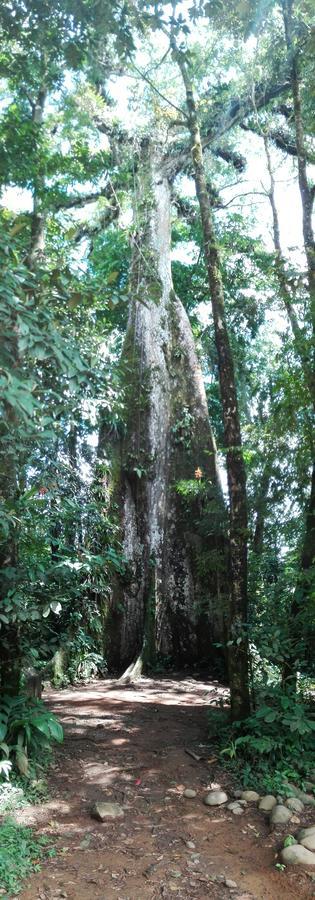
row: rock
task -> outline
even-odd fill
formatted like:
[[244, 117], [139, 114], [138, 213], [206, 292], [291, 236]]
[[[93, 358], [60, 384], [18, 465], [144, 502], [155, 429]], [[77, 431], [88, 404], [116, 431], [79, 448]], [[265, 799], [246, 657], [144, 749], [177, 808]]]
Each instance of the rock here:
[[297, 798], [293, 797], [292, 798], [288, 798], [288, 799], [285, 804], [290, 810], [297, 813], [301, 813], [304, 809], [304, 805], [302, 801]]
[[193, 789], [188, 788], [184, 790], [183, 795], [185, 797], [189, 799], [195, 798], [197, 796], [197, 792]]
[[238, 816], [243, 814], [245, 810], [240, 806], [236, 807], [232, 810], [233, 815], [234, 815]]
[[228, 802], [227, 809], [231, 811], [232, 811], [236, 808], [241, 808], [241, 804], [236, 800], [229, 803]]
[[308, 837], [312, 835], [315, 835], [315, 825], [311, 826], [310, 826], [300, 829], [297, 835], [297, 838], [300, 843], [305, 837]]
[[309, 850], [311, 851], [315, 851], [315, 833], [313, 833], [301, 839], [300, 844], [305, 847]]
[[285, 825], [291, 820], [292, 816], [292, 812], [285, 806], [276, 804], [273, 808], [271, 812], [270, 822], [274, 825]]
[[281, 855], [282, 862], [286, 865], [304, 865], [315, 866], [315, 854], [303, 846], [299, 844], [295, 844], [287, 847], [282, 850]]
[[233, 795], [236, 799], [240, 799], [242, 797], [242, 793], [243, 793], [241, 789], [237, 789], [233, 791]]
[[225, 878], [225, 883], [226, 887], [231, 888], [237, 888], [237, 883], [231, 879]]
[[260, 800], [260, 796], [257, 792], [249, 790], [248, 790], [241, 792], [241, 799], [245, 800], [249, 802], [256, 802]]
[[315, 806], [315, 796], [304, 792], [291, 783], [287, 782], [285, 787], [289, 788], [293, 796], [298, 798], [306, 805], [310, 805]]
[[191, 841], [187, 841], [186, 843], [186, 847], [191, 850], [194, 850], [195, 848], [195, 844]]
[[110, 802], [105, 802], [101, 801], [95, 803], [91, 811], [92, 816], [98, 820], [102, 822], [109, 818], [121, 818], [124, 816], [124, 812], [118, 803]]
[[312, 791], [315, 789], [315, 785], [311, 779], [311, 781], [307, 780], [303, 781], [303, 782], [307, 791]]
[[214, 806], [221, 805], [227, 802], [228, 798], [227, 794], [223, 791], [214, 790], [205, 796], [204, 800], [204, 804], [208, 806]]
[[277, 803], [276, 797], [273, 795], [265, 795], [261, 800], [259, 804], [258, 809], [264, 812], [269, 813]]

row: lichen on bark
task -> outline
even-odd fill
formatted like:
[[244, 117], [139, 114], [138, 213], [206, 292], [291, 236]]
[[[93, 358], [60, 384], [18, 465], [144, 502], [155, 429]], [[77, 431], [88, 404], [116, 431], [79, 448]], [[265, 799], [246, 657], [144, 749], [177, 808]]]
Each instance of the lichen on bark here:
[[[225, 625], [224, 529], [224, 506], [217, 467], [216, 448], [210, 425], [204, 385], [188, 317], [179, 298], [175, 296], [172, 279], [170, 235], [171, 186], [163, 169], [163, 147], [143, 142], [135, 199], [133, 257], [130, 276], [130, 315], [122, 356], [125, 383], [126, 432], [116, 448], [116, 468], [119, 460], [115, 497], [120, 509], [123, 548], [128, 564], [128, 577], [114, 579], [106, 627], [109, 668], [121, 671], [142, 654], [147, 666], [153, 663], [157, 655], [178, 665], [189, 664], [207, 659], [215, 665], [223, 654], [213, 646], [224, 639]], [[183, 500], [175, 485], [182, 479], [194, 479], [195, 469], [201, 470], [203, 483], [202, 495]], [[212, 555], [213, 564], [205, 573], [201, 564], [203, 554]]]

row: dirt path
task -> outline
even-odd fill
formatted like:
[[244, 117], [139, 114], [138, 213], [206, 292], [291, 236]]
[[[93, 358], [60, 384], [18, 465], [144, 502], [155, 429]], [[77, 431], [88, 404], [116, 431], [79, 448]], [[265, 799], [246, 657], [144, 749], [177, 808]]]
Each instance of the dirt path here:
[[[33, 876], [21, 896], [25, 900], [53, 900], [60, 897], [76, 900], [151, 900], [177, 898], [181, 900], [234, 898], [238, 900], [304, 900], [314, 895], [314, 882], [308, 874], [295, 869], [279, 872], [274, 868], [275, 856], [282, 836], [271, 833], [257, 809], [247, 809], [242, 819], [233, 817], [226, 808], [207, 808], [201, 801], [213, 781], [230, 788], [228, 777], [206, 761], [197, 762], [184, 751], [187, 747], [201, 754], [200, 744], [206, 740], [206, 712], [211, 692], [214, 696], [218, 688], [192, 679], [181, 681], [164, 679], [157, 681], [144, 679], [136, 686], [123, 688], [110, 681], [50, 694], [49, 703], [65, 727], [65, 742], [58, 750], [55, 765], [50, 777], [51, 801], [19, 812], [19, 821], [36, 825], [40, 831], [52, 835], [57, 849], [57, 857], [48, 861], [41, 873]], [[101, 824], [91, 818], [90, 809], [95, 800], [114, 800], [124, 807], [124, 818]], [[185, 799], [182, 795], [185, 786], [197, 790], [196, 799]], [[236, 882], [235, 888], [224, 884], [226, 878]]]

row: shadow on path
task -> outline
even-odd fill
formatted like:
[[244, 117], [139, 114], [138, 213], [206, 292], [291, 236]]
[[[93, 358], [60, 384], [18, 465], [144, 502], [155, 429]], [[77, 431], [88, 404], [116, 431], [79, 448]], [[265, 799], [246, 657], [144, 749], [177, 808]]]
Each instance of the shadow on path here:
[[[18, 819], [52, 836], [57, 848], [57, 857], [49, 861], [39, 875], [33, 876], [21, 896], [25, 900], [55, 900], [58, 896], [76, 900], [153, 900], [175, 898], [179, 900], [235, 898], [241, 900], [304, 900], [312, 896], [310, 882], [304, 872], [278, 872], [274, 867], [277, 839], [256, 809], [247, 808], [240, 822], [224, 807], [205, 807], [203, 799], [210, 787], [219, 783], [229, 793], [233, 786], [207, 747], [207, 709], [210, 703], [224, 700], [227, 690], [215, 682], [211, 684], [185, 677], [181, 679], [161, 678], [157, 680], [143, 679], [135, 685], [123, 686], [110, 680], [47, 694], [49, 705], [61, 720], [65, 731], [64, 744], [58, 748], [49, 783], [51, 800], [41, 806], [17, 811]], [[91, 818], [92, 803], [103, 800], [117, 801], [123, 809], [123, 818], [100, 823]], [[182, 794], [186, 787], [196, 790], [196, 797], [188, 800]], [[187, 748], [203, 758], [198, 761], [187, 754]]]

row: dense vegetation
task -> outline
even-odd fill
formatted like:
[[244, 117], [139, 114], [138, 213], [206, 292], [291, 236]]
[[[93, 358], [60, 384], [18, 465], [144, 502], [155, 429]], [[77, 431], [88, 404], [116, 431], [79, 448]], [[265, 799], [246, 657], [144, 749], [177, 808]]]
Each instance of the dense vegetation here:
[[[12, 762], [25, 775], [41, 741], [62, 738], [56, 722], [35, 699], [23, 696], [46, 677], [60, 684], [93, 674], [158, 671], [175, 666], [198, 667], [230, 681], [233, 735], [221, 721], [221, 747], [231, 759], [241, 754], [249, 766], [292, 767], [297, 778], [307, 770], [315, 724], [311, 701], [315, 677], [314, 552], [314, 347], [315, 261], [312, 211], [314, 196], [314, 22], [309, 1], [193, 2], [189, 10], [176, 5], [82, 0], [10, 0], [1, 6], [0, 237], [1, 268], [0, 473], [1, 580], [0, 629], [0, 772], [8, 778]], [[20, 728], [14, 729], [14, 703], [22, 705]]]

